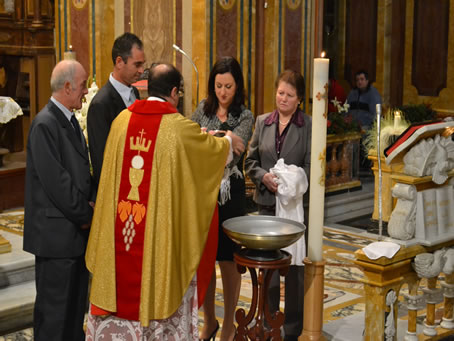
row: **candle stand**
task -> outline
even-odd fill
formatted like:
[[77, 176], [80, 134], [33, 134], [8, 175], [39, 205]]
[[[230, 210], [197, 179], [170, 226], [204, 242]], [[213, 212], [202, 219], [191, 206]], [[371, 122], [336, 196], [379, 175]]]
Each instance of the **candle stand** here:
[[[284, 322], [284, 313], [277, 311], [273, 314], [270, 314], [267, 295], [271, 277], [275, 270], [278, 270], [281, 276], [285, 276], [288, 272], [291, 259], [291, 255], [283, 250], [275, 252], [256, 253], [256, 255], [252, 255], [249, 249], [245, 248], [234, 254], [234, 260], [240, 273], [246, 273], [246, 267], [249, 271], [252, 279], [253, 291], [251, 303], [249, 311], [246, 316], [245, 310], [241, 308], [237, 310], [235, 315], [238, 326], [236, 331], [235, 340], [240, 341], [255, 340], [268, 340], [273, 341], [282, 340], [280, 329]], [[251, 324], [255, 314], [255, 325]], [[265, 320], [267, 325], [265, 327]]]

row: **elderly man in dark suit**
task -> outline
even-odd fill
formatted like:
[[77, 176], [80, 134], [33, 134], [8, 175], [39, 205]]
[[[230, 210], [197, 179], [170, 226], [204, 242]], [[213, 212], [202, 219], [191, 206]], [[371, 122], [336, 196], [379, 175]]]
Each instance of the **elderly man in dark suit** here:
[[81, 108], [83, 98], [87, 92], [87, 75], [81, 64], [75, 61], [65, 60], [56, 65], [51, 76], [52, 97], [32, 122], [28, 136], [25, 202], [24, 250], [35, 255], [36, 297], [34, 313], [34, 341], [66, 340], [84, 340], [83, 322], [87, 299], [88, 281], [88, 272], [85, 265], [84, 255], [88, 238], [88, 231], [93, 213], [93, 186], [89, 168], [88, 149], [80, 127], [71, 110]]
[[112, 123], [119, 113], [131, 105], [136, 99], [140, 99], [139, 94], [137, 89], [131, 85], [136, 82], [144, 71], [145, 58], [142, 41], [134, 34], [127, 32], [117, 38], [114, 43], [112, 50], [112, 58], [114, 66], [113, 70], [107, 82], [99, 91], [92, 100], [90, 104], [87, 116], [88, 142], [96, 187], [98, 186], [102, 167], [104, 149], [110, 129]]

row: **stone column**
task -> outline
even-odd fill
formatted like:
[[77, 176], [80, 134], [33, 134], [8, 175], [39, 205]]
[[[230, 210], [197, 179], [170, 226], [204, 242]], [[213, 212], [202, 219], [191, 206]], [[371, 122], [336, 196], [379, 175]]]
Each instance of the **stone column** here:
[[454, 329], [453, 307], [454, 299], [454, 273], [449, 274], [445, 274], [445, 281], [440, 282], [443, 289], [444, 301], [444, 314], [440, 326], [446, 329]]

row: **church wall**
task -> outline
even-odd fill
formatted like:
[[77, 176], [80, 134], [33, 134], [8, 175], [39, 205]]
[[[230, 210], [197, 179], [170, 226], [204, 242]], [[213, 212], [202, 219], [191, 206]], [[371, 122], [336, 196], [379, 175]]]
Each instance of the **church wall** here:
[[[208, 77], [212, 66], [220, 56], [232, 55], [237, 58], [243, 69], [245, 81], [247, 105], [254, 111], [255, 99], [256, 27], [256, 2], [249, 0], [194, 0], [190, 1], [174, 0], [170, 1], [162, 0], [152, 2], [144, 0], [56, 0], [56, 16], [58, 20], [56, 28], [57, 60], [61, 60], [71, 44], [78, 59], [89, 72], [91, 77], [95, 76], [98, 86], [102, 86], [107, 80], [112, 69], [111, 48], [115, 37], [128, 30], [136, 34], [144, 41], [147, 64], [158, 61], [175, 63], [182, 71], [185, 78], [185, 114], [192, 112], [197, 104], [196, 91], [196, 74], [192, 70], [192, 65], [179, 53], [172, 48], [172, 44], [178, 45], [191, 56], [199, 71], [199, 101], [205, 97]], [[264, 91], [258, 98], [263, 101], [264, 113], [274, 109], [274, 82], [278, 74], [286, 68], [295, 68], [305, 76], [309, 95], [310, 87], [310, 73], [312, 62], [310, 56], [312, 41], [310, 34], [312, 15], [312, 0], [274, 0], [266, 2], [267, 7], [264, 11], [265, 30], [262, 34], [264, 41]]]
[[[237, 58], [242, 67], [245, 81], [247, 105], [257, 115], [273, 110], [275, 106], [275, 80], [280, 72], [287, 68], [292, 68], [302, 73], [305, 78], [309, 94], [311, 60], [310, 56], [311, 42], [310, 34], [312, 17], [312, 1], [308, 0], [293, 1], [283, 0], [265, 1], [264, 17], [265, 27], [264, 32], [256, 33], [257, 17], [257, 3], [249, 0], [221, 1], [209, 1], [211, 16], [215, 24], [210, 25], [209, 40], [209, 70], [217, 59], [226, 55], [232, 55]], [[264, 41], [264, 51], [263, 56], [264, 72], [263, 77], [264, 83], [263, 94], [256, 94], [256, 75], [257, 41], [262, 36]], [[263, 112], [255, 112], [256, 95], [263, 103]]]
[[330, 27], [330, 35], [324, 35], [324, 44], [331, 55], [336, 59], [336, 74], [347, 93], [353, 84], [353, 74], [361, 68], [366, 69], [381, 95], [386, 106], [427, 103], [440, 113], [454, 115], [454, 75], [452, 71], [454, 64], [454, 53], [449, 47], [454, 38], [454, 25], [449, 24], [454, 20], [454, 0], [438, 0], [429, 2], [422, 0], [340, 0], [335, 7], [336, 16], [334, 27]]
[[[454, 1], [435, 1], [430, 4], [442, 11], [425, 13], [421, 16], [415, 16], [419, 7], [424, 4], [416, 1], [407, 1], [406, 13], [407, 21], [405, 58], [404, 79], [404, 103], [430, 103], [434, 109], [442, 113], [454, 115], [454, 52], [450, 47], [454, 38], [454, 25], [450, 24], [454, 21]], [[422, 89], [426, 93], [422, 87], [424, 83], [424, 76], [429, 81], [430, 87], [434, 93], [429, 95], [420, 94]], [[415, 47], [417, 40], [420, 44]]]

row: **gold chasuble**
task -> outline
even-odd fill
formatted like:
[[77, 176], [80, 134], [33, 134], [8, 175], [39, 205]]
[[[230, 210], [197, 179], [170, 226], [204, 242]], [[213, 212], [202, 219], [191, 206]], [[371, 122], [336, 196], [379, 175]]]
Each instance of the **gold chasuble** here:
[[229, 148], [228, 140], [203, 133], [197, 124], [179, 114], [175, 108], [166, 102], [142, 100], [137, 101], [115, 119], [112, 125], [104, 153], [103, 166], [86, 255], [87, 267], [93, 275], [90, 297], [93, 314], [113, 314], [121, 318], [140, 321], [143, 326], [148, 326], [150, 320], [163, 319], [170, 316], [177, 310], [191, 281], [197, 272], [198, 298], [202, 301], [214, 267], [217, 244], [217, 198]]

